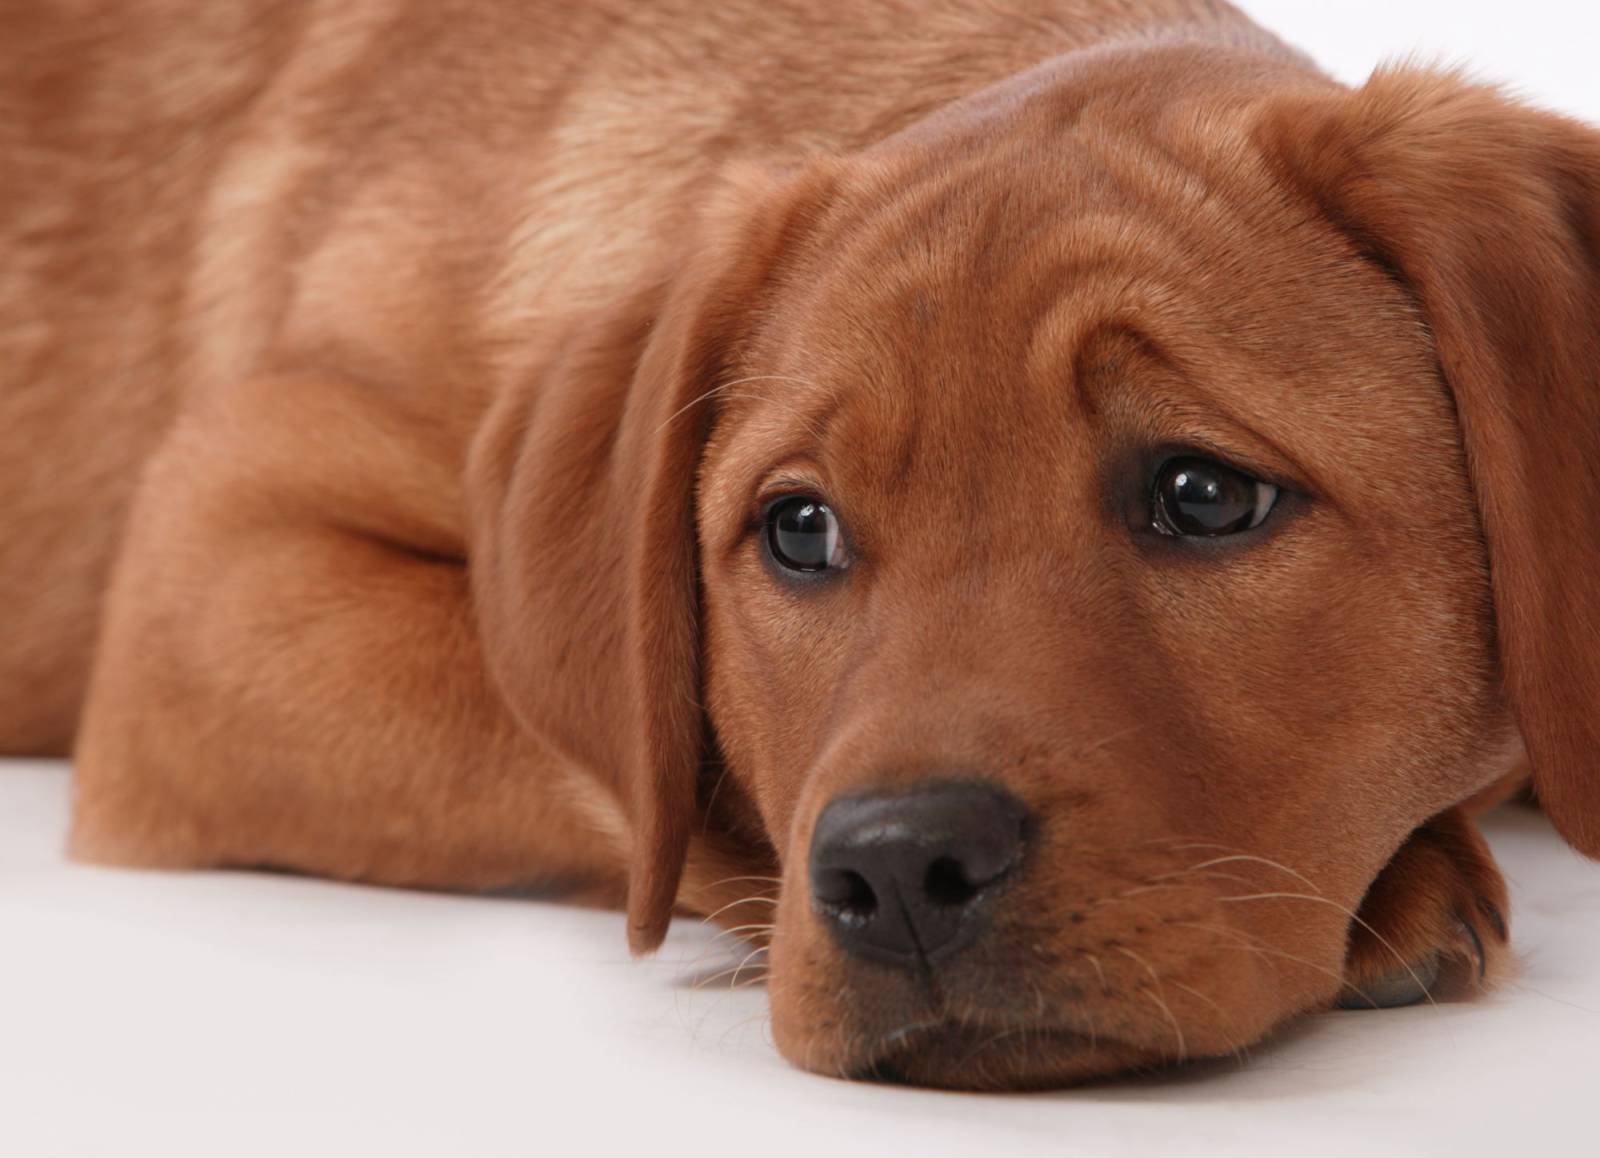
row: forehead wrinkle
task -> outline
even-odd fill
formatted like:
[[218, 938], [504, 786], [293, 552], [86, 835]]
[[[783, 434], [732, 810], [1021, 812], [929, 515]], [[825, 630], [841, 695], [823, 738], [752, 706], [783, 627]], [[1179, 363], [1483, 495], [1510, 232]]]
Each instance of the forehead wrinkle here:
[[1228, 280], [1248, 275], [1250, 264], [1259, 265], [1259, 244], [1265, 238], [1282, 238], [1287, 226], [1305, 215], [1292, 209], [1244, 130], [1242, 119], [1232, 112], [1179, 104], [1153, 123], [1121, 124], [1108, 133], [1082, 134], [1078, 144], [1116, 194], [1116, 200], [1151, 226], [1158, 225], [1178, 242], [1169, 251], [1176, 267]]
[[[827, 380], [851, 379], [839, 408], [848, 416], [835, 425], [844, 428], [836, 452], [861, 461], [880, 489], [900, 491], [926, 472], [937, 473], [968, 498], [967, 508], [980, 506], [994, 482], [984, 464], [991, 458], [1016, 463], [1019, 456], [1060, 455], [1066, 406], [1048, 395], [1068, 394], [1073, 387], [1070, 358], [1054, 362], [1049, 373], [1031, 374], [1032, 380], [1053, 379], [1043, 408], [1038, 393], [1027, 388], [1028, 336], [1019, 348], [1011, 334], [1033, 335], [1043, 314], [1059, 308], [1064, 296], [1028, 293], [1017, 306], [1008, 306], [1005, 326], [982, 324], [981, 304], [958, 300], [943, 318], [924, 326], [918, 315], [918, 300], [928, 293], [928, 281], [903, 268], [883, 271], [877, 279], [878, 299], [888, 299], [886, 309], [862, 308], [858, 291], [848, 329], [853, 341], [829, 349], [836, 361], [821, 371]], [[1054, 260], [1053, 281], [1081, 283], [1102, 270], [1119, 270], [1127, 248], [1105, 244], [1100, 232], [1092, 234], [1100, 243], [1088, 252]], [[967, 448], [978, 429], [995, 454], [974, 457]], [[913, 354], [894, 339], [909, 330], [921, 340]], [[1130, 275], [1112, 273], [1109, 284], [1118, 285]], [[897, 316], [887, 324], [873, 324], [890, 311]]]
[[[987, 166], [973, 163], [956, 172], [935, 172], [915, 188], [924, 194], [917, 213], [902, 214], [890, 225], [869, 231], [862, 223], [842, 249], [831, 249], [837, 264], [858, 270], [868, 284], [851, 287], [857, 293], [874, 288], [873, 302], [930, 302], [938, 295], [971, 294], [982, 285], [1014, 281], [1019, 272], [1029, 288], [1061, 286], [1084, 270], [1121, 263], [1194, 267], [1193, 254], [1205, 243], [1216, 258], [1214, 235], [1229, 232], [1216, 219], [1234, 218], [1233, 207], [1212, 195], [1193, 175], [1178, 173], [1191, 214], [1149, 213], [1148, 198], [1118, 197], [1114, 206], [1099, 197], [1074, 196], [1057, 185], [1041, 195], [1039, 183], [1029, 190], [1013, 179], [996, 191], [979, 187], [979, 176], [993, 183]], [[1141, 182], [1148, 184], [1156, 164], [1147, 153], [1130, 162], [1128, 149], [1095, 150], [1107, 163], [1096, 167], [1111, 174], [1113, 156], [1139, 167]], [[1014, 310], [1006, 320], [1029, 332], [1046, 309], [1035, 294], [1021, 294], [1021, 316]], [[1076, 251], [1066, 260], [1048, 257], [1064, 249]], [[1176, 165], [1159, 158], [1161, 166], [1178, 174]], [[939, 187], [936, 196], [925, 196], [928, 185]]]
[[810, 247], [812, 272], [834, 268], [842, 260], [856, 260], [884, 250], [899, 253], [915, 251], [907, 239], [929, 237], [929, 221], [952, 196], [949, 168], [929, 168], [905, 171], [882, 164], [855, 173], [855, 179], [843, 183], [825, 218], [816, 230]]
[[[1248, 363], [1248, 355], [1210, 338], [1211, 329], [1180, 281], [1126, 272], [1121, 278], [1110, 273], [1053, 301], [1031, 336], [1026, 377], [1041, 385], [1046, 396], [1065, 392], [1075, 404], [1080, 418], [1120, 412], [1153, 438], [1173, 437], [1191, 440], [1217, 452], [1268, 459], [1260, 467], [1291, 470], [1303, 482], [1325, 492], [1317, 471], [1290, 446], [1277, 423], [1259, 407], [1238, 408], [1239, 390], [1227, 391], [1227, 383], [1255, 380], [1262, 370], [1238, 370]], [[1095, 360], [1104, 350], [1102, 340], [1116, 336], [1127, 339], [1116, 359]], [[1071, 388], [1061, 390], [1063, 378]]]
[[833, 282], [842, 270], [853, 281], [849, 288], [858, 300], [864, 290], [875, 301], [893, 297], [904, 288], [946, 291], [953, 276], [969, 280], [975, 272], [975, 260], [991, 248], [999, 227], [996, 208], [974, 199], [970, 189], [952, 183], [950, 174], [940, 174], [935, 189], [932, 181], [859, 215], [854, 228], [839, 233], [818, 246], [819, 270]]
[[[1284, 411], [1296, 398], [1332, 402], [1352, 389], [1348, 355], [1330, 367], [1308, 356], [1339, 319], [1323, 317], [1326, 278], [1300, 271], [1300, 264], [1274, 261], [1274, 254], [1299, 236], [1276, 227], [1269, 208], [1210, 198], [1199, 212], [1152, 220], [1133, 215], [1103, 218], [1097, 228], [1063, 236], [1055, 252], [1041, 255], [1027, 275], [1045, 283], [1054, 276], [1037, 268], [1073, 270], [1088, 251], [1106, 255], [1098, 285], [1079, 284], [1044, 310], [1031, 334], [1030, 365], [1033, 374], [1051, 372], [1100, 328], [1116, 326], [1140, 337], [1142, 348], [1224, 421], [1251, 433], [1311, 483], [1320, 473], [1288, 446]], [[1239, 387], [1274, 380], [1284, 389], [1268, 397]], [[1094, 376], [1074, 375], [1084, 401], [1092, 407]], [[1118, 221], [1118, 229], [1103, 229], [1105, 221]]]
[[[1230, 232], [1239, 208], [1220, 196], [1205, 172], [1206, 157], [1189, 159], [1161, 142], [1134, 135], [1128, 126], [1087, 123], [1054, 133], [1048, 142], [1028, 133], [987, 140], [957, 139], [966, 151], [952, 164], [949, 155], [880, 158], [859, 168], [832, 205], [830, 226], [817, 234], [807, 264], [809, 276], [836, 274], [844, 267], [860, 278], [882, 279], [890, 269], [929, 286], [959, 278], [967, 282], [1003, 276], [1012, 265], [1025, 261], [1043, 237], [1084, 220], [1098, 226], [1117, 217], [1162, 221], [1175, 231], [1207, 237]], [[1178, 257], [1194, 246], [1173, 246]]]
[[1240, 408], [1233, 400], [1249, 396], [1224, 385], [1255, 378], [1254, 372], [1233, 373], [1229, 367], [1241, 367], [1240, 352], [1198, 348], [1188, 336], [1194, 327], [1157, 316], [1155, 321], [1111, 313], [1103, 316], [1097, 328], [1085, 334], [1082, 349], [1087, 354], [1093, 337], [1112, 331], [1130, 336], [1131, 342], [1121, 366], [1081, 363], [1080, 389], [1096, 411], [1121, 410], [1158, 438], [1173, 434], [1224, 455], [1265, 456], [1287, 466], [1301, 481], [1325, 496], [1330, 495], [1316, 466], [1294, 450], [1280, 423], [1261, 407]]
[[1095, 163], [1096, 170], [1126, 205], [1149, 206], [1153, 194], [1163, 199], [1162, 216], [1170, 219], [1173, 208], [1183, 212], [1213, 207], [1235, 212], [1239, 208], [1229, 197], [1238, 175], [1230, 171], [1223, 180], [1213, 173], [1218, 159], [1213, 144], [1215, 136], [1206, 134], [1207, 149], [1195, 155], [1182, 150], [1157, 134], [1119, 125], [1113, 132], [1082, 135], [1079, 146]]
[[[1177, 306], [1186, 294], [1173, 282], [1213, 285], [1239, 277], [1251, 264], [1240, 250], [1240, 206], [1218, 196], [1202, 169], [1155, 141], [1079, 133], [1077, 155], [1063, 158], [1026, 139], [1013, 148], [1031, 150], [1027, 173], [994, 166], [994, 149], [976, 149], [953, 167], [903, 167], [882, 162], [853, 181], [855, 205], [836, 205], [830, 229], [813, 243], [810, 275], [797, 276], [814, 316], [847, 323], [853, 341], [827, 344], [838, 378], [819, 367], [813, 376], [839, 382], [851, 410], [871, 403], [879, 413], [852, 429], [869, 429], [885, 476], [906, 479], [927, 444], [945, 440], [923, 437], [943, 420], [982, 421], [1007, 438], [1032, 433], [994, 411], [1015, 409], [1016, 397], [1001, 399], [983, 367], [1014, 363], [1019, 351], [992, 347], [1000, 329], [1025, 335], [1029, 377], [1082, 400], [1083, 378], [1073, 364], [1096, 327], [1118, 324], [1145, 336], [1171, 313], [1175, 329], [1204, 314]], [[1002, 307], [1004, 327], [974, 324], [993, 303], [974, 275], [996, 269], [1055, 292], [1012, 295]], [[1062, 322], [1062, 309], [1099, 313], [1073, 321], [1076, 330], [1053, 351], [1047, 332]], [[930, 399], [950, 392], [952, 373], [966, 405], [929, 407]], [[1115, 305], [1091, 306], [1086, 301], [1100, 292], [1121, 301], [1122, 319]], [[1180, 209], [1149, 208], [1151, 190]], [[916, 334], [913, 354], [895, 339]], [[946, 318], [935, 317], [928, 303], [944, 303]], [[1006, 183], [994, 189], [994, 171], [1007, 172]], [[1170, 344], [1165, 337], [1148, 344], [1160, 352]]]
[[832, 437], [821, 447], [831, 472], [856, 491], [868, 490], [891, 496], [901, 492], [925, 446], [923, 439], [926, 415], [924, 378], [916, 369], [881, 374], [868, 365], [847, 369], [852, 376], [849, 387], [839, 390], [830, 430]]
[[1064, 376], [1069, 379], [1070, 394], [1081, 414], [1094, 412], [1093, 399], [1084, 394], [1081, 358], [1098, 332], [1113, 328], [1144, 336], [1146, 317], [1163, 317], [1177, 297], [1177, 287], [1169, 283], [1169, 238], [1143, 220], [1127, 214], [1105, 214], [1076, 221], [1070, 229], [1056, 232], [1053, 245], [1041, 249], [1014, 271], [1018, 279], [1050, 289], [1047, 294], [1034, 296], [1023, 320], [1025, 340], [1021, 363], [1026, 381], [1056, 383]]
[[[1142, 190], [1130, 195], [1137, 181], [1117, 178], [1108, 163], [1123, 155], [1101, 132], [1068, 128], [1040, 141], [1036, 134], [1022, 133], [977, 141], [961, 138], [953, 143], [962, 150], [953, 162], [950, 152], [879, 160], [861, 170], [843, 188], [831, 211], [829, 226], [819, 231], [813, 253], [815, 262], [830, 269], [840, 260], [867, 268], [882, 268], [885, 258], [943, 260], [962, 255], [969, 274], [980, 260], [1003, 261], [1027, 247], [1036, 237], [1089, 208], [1131, 209], [1149, 200]], [[1151, 164], [1152, 153], [1141, 159]]]

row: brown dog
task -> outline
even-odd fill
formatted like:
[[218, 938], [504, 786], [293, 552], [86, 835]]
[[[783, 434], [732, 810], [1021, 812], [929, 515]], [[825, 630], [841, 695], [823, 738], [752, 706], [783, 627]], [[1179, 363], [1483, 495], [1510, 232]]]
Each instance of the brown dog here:
[[466, 889], [557, 879], [627, 903], [634, 949], [655, 947], [674, 907], [711, 914], [766, 945], [777, 1043], [808, 1069], [972, 1087], [1037, 1085], [1239, 1049], [1307, 1010], [1473, 993], [1507, 966], [1504, 886], [1469, 818], [1473, 799], [1527, 767], [1554, 823], [1581, 852], [1600, 855], [1600, 617], [1595, 600], [1600, 537], [1600, 134], [1445, 76], [1397, 70], [1345, 91], [1218, 0], [821, 0], [700, 5], [687, 0], [357, 0], [325, 5], [46, 1], [0, 13], [0, 609], [0, 750], [77, 753], [75, 855], [131, 865], [272, 865], [357, 880]]

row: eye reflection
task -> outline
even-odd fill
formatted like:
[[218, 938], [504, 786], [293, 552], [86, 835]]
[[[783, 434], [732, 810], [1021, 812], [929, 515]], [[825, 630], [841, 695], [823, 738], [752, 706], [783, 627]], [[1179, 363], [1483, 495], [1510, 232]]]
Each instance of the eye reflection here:
[[768, 510], [766, 521], [768, 547], [773, 558], [780, 566], [790, 571], [812, 574], [843, 568], [847, 563], [840, 522], [830, 507], [819, 499], [809, 496], [795, 496], [776, 501]]
[[1196, 457], [1179, 457], [1166, 462], [1157, 473], [1151, 499], [1153, 523], [1159, 532], [1178, 537], [1220, 538], [1236, 535], [1262, 526], [1275, 509], [1280, 492], [1277, 487], [1212, 460]]

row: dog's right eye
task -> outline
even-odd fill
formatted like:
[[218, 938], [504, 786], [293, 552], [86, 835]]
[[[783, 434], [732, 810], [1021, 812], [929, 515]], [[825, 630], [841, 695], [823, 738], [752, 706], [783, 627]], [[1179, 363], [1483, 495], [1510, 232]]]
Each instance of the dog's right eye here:
[[844, 567], [848, 564], [840, 523], [834, 512], [818, 498], [804, 496], [794, 496], [778, 500], [768, 507], [766, 522], [768, 548], [774, 560], [782, 567], [790, 571], [813, 574]]
[[1154, 525], [1158, 533], [1185, 538], [1220, 538], [1239, 534], [1260, 527], [1273, 512], [1279, 497], [1279, 488], [1214, 461], [1196, 457], [1179, 457], [1168, 461], [1156, 475], [1152, 497]]

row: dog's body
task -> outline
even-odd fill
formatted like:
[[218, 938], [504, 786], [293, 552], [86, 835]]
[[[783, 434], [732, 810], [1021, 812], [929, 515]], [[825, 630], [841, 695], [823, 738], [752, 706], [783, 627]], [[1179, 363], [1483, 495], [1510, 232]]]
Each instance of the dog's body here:
[[[1537, 219], [1518, 254], [1558, 254], [1562, 219], [1586, 240], [1598, 150], [1581, 129], [1436, 80], [1354, 99], [1231, 9], [1212, 0], [766, 3], [401, 3], [193, 5], [56, 3], [0, 19], [0, 500], [9, 532], [0, 545], [0, 751], [77, 751], [76, 852], [125, 864], [267, 864], [355, 879], [466, 889], [562, 880], [629, 903], [635, 945], [658, 941], [673, 903], [772, 932], [745, 904], [776, 903], [773, 983], [780, 1044], [803, 1065], [851, 1073], [889, 1064], [924, 1080], [965, 1085], [1052, 1081], [1247, 1043], [1294, 1014], [1421, 969], [1470, 992], [1504, 960], [1503, 887], [1460, 804], [1518, 773], [1523, 743], [1556, 823], [1586, 852], [1600, 851], [1578, 716], [1593, 669], [1587, 589], [1551, 591], [1518, 568], [1583, 563], [1533, 551], [1510, 485], [1582, 459], [1593, 397], [1553, 388], [1515, 411], [1547, 455], [1502, 468], [1485, 446], [1513, 442], [1473, 385], [1562, 316], [1589, 319], [1590, 274], [1482, 272], [1483, 241], [1515, 214]], [[867, 966], [839, 965], [806, 900], [804, 851], [828, 801], [914, 785], [939, 766], [996, 779], [1030, 811], [1027, 891], [1051, 877], [1061, 919], [1029, 926], [1030, 964], [1078, 995], [1098, 976], [1100, 1025], [1058, 1014], [975, 1073], [954, 1060], [1023, 1014], [984, 1007], [988, 960], [969, 953], [939, 976], [938, 1015]], [[1164, 383], [1199, 363], [1251, 384], [1230, 423], [1271, 426], [1259, 383], [1294, 378], [1296, 416], [1240, 452], [1285, 480], [1288, 554], [1234, 581], [1257, 607], [1249, 619], [1198, 560], [1126, 552], [1074, 515], [1050, 533], [1079, 546], [1041, 571], [1037, 494], [1100, 484], [1037, 470], [1235, 439]], [[786, 462], [807, 490], [888, 461], [907, 494], [965, 494], [936, 516], [965, 535], [959, 583], [907, 579], [885, 562], [915, 555], [881, 519], [848, 582], [885, 586], [850, 619], [872, 643], [810, 632], [740, 554], [747, 475]], [[1406, 103], [1515, 130], [1473, 137], [1488, 167], [1516, 160], [1559, 184], [1561, 212], [1534, 182], [1484, 196], [1495, 222], [1457, 252], [1391, 220], [1409, 194], [1370, 190], [1371, 159]], [[1052, 395], [1028, 403], [1029, 421], [976, 433], [1010, 405], [992, 384], [961, 391], [1025, 348], [1014, 383], [1052, 366], [1082, 394], [1057, 425], [1090, 422], [1071, 454], [1030, 447]], [[1224, 930], [1215, 897], [1185, 896], [1146, 920], [1132, 896], [1168, 888], [1161, 870], [1234, 878], [1235, 906], [1292, 892], [1325, 912], [1254, 905]], [[1361, 503], [1428, 494], [1427, 519], [1398, 506], [1370, 532], [1330, 476], [1353, 464], [1373, 480]], [[1541, 305], [1542, 320], [1500, 327], [1482, 305], [1445, 310], [1489, 280]], [[1099, 861], [1066, 867], [1057, 815], [1094, 816]], [[849, 459], [781, 452], [793, 421], [855, 443]], [[1565, 382], [1593, 351], [1550, 343], [1528, 380]], [[833, 374], [872, 383], [866, 412], [811, 394]], [[1588, 479], [1532, 520], [1546, 530], [1585, 516]], [[1116, 800], [1074, 778], [1105, 760], [1127, 783]], [[1526, 643], [1534, 620], [1563, 614], [1570, 644]], [[1213, 686], [1194, 696], [1161, 675], [1187, 664]], [[781, 897], [752, 897], [748, 877], [782, 871]], [[1459, 348], [1472, 325], [1496, 336], [1492, 356]], [[1230, 646], [1242, 623], [1267, 623], [1244, 656]], [[1435, 194], [1468, 177], [1422, 163]], [[1142, 405], [1099, 388], [1112, 380], [1149, 389]], [[1280, 693], [1279, 720], [1250, 709], [1265, 687]], [[1554, 676], [1529, 655], [1566, 647]], [[1339, 525], [1351, 554], [1317, 547]], [[819, 739], [795, 722], [817, 703]], [[1454, 533], [1419, 552], [1436, 521]], [[1183, 726], [1140, 727], [1153, 709]]]
[[709, 22], [695, 3], [500, 4], [233, 5], [200, 15], [182, 4], [47, 4], [13, 12], [4, 42], [7, 189], [0, 224], [6, 259], [0, 485], [12, 528], [0, 558], [9, 642], [0, 660], [0, 740], [9, 750], [66, 750], [87, 682], [99, 604], [134, 480], [191, 389], [307, 367], [392, 392], [450, 429], [458, 458], [490, 400], [541, 364], [581, 320], [666, 278], [707, 186], [731, 158], [780, 159], [862, 147], [961, 95], [1106, 35], [1184, 19], [1248, 27], [1210, 4], [929, 4], [752, 5]]

